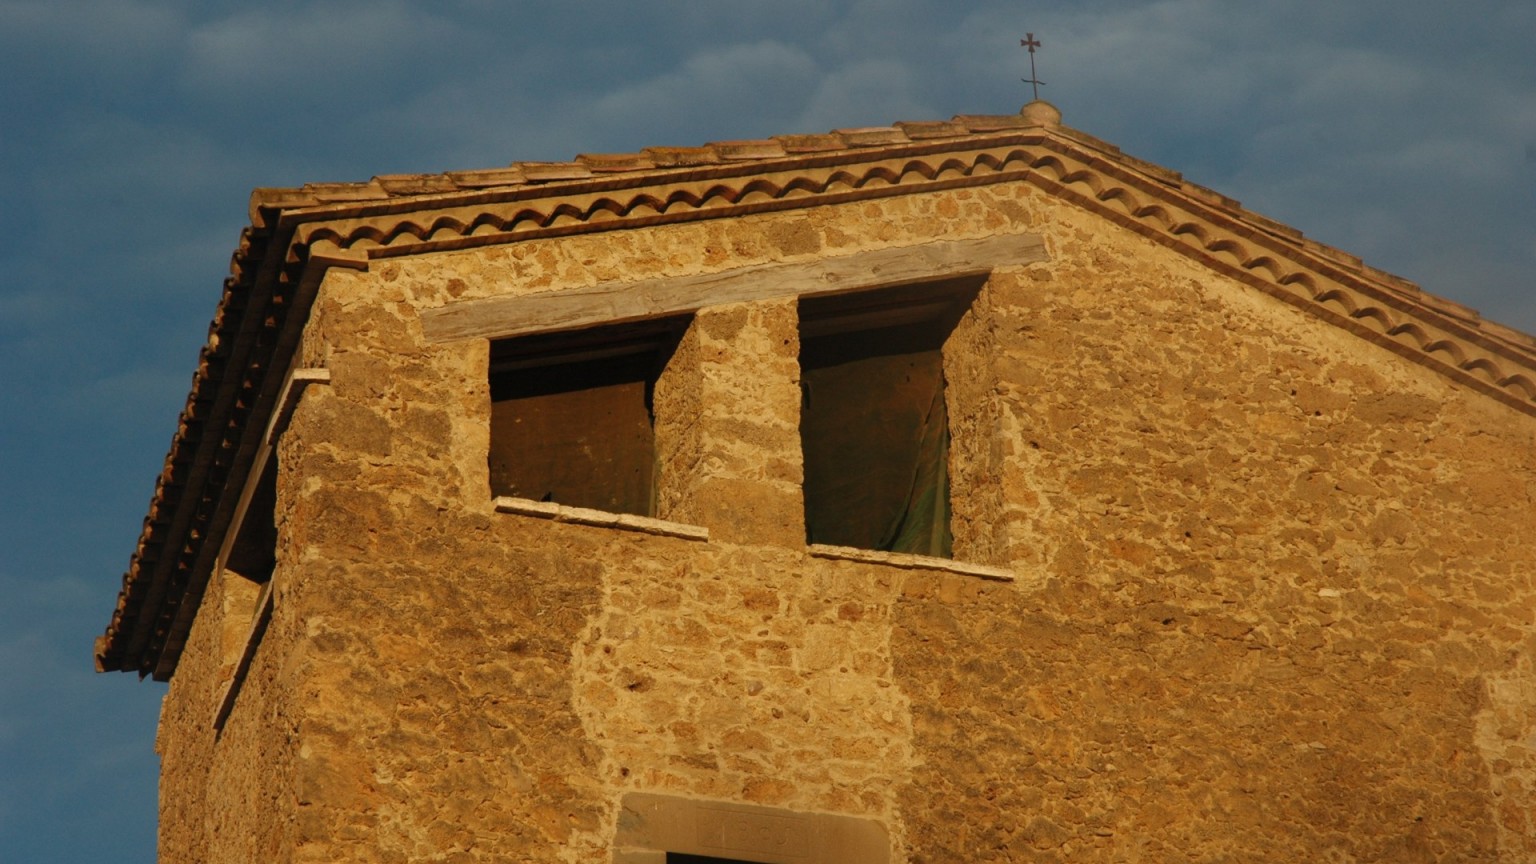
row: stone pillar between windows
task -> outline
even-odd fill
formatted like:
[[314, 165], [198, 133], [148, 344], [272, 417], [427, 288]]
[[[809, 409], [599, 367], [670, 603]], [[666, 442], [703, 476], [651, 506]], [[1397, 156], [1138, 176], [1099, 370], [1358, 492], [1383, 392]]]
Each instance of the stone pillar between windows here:
[[802, 492], [803, 468], [799, 437], [799, 347], [796, 299], [790, 298], [708, 307], [699, 311], [655, 386], [653, 404], [658, 471], [657, 514], [660, 518], [705, 526], [715, 542], [803, 546], [805, 535]]
[[999, 434], [1001, 407], [995, 345], [996, 320], [992, 310], [991, 292], [984, 286], [944, 343], [943, 357], [950, 436], [949, 462], [951, 526], [953, 537], [953, 556], [956, 560], [1004, 567], [1011, 563], [1004, 526], [1006, 507], [1003, 481], [1006, 443]]

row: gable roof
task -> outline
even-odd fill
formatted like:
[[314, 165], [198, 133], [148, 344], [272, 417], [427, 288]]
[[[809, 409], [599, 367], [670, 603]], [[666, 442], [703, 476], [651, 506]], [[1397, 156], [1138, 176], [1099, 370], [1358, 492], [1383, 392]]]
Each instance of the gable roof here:
[[258, 442], [269, 425], [315, 290], [328, 267], [366, 268], [376, 259], [601, 231], [742, 215], [1005, 182], [1030, 183], [1516, 409], [1536, 417], [1536, 340], [1300, 234], [1171, 171], [1127, 155], [1112, 145], [1060, 124], [1059, 111], [1036, 101], [1015, 115], [961, 115], [952, 119], [684, 147], [650, 147], [638, 153], [581, 155], [571, 162], [517, 162], [505, 168], [435, 174], [378, 176], [367, 182], [257, 190], [193, 382], [109, 625], [95, 646], [97, 668], [171, 677]]

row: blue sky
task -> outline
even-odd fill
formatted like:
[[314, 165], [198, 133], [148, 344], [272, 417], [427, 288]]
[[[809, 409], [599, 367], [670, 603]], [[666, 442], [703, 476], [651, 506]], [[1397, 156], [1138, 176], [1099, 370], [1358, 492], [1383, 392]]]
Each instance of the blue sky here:
[[1017, 110], [1027, 98], [1028, 59], [1017, 43], [1027, 30], [1042, 40], [1038, 72], [1067, 124], [1123, 147], [1503, 323], [1536, 333], [1536, 3], [1519, 0], [1370, 0], [983, 2], [604, 2], [523, 3], [486, 0], [221, 2], [216, 0], [0, 0], [0, 471], [0, 782], [0, 862], [154, 860], [155, 720], [163, 685], [91, 671], [91, 641], [106, 625], [254, 187], [365, 180], [374, 174], [455, 170], [603, 152]]

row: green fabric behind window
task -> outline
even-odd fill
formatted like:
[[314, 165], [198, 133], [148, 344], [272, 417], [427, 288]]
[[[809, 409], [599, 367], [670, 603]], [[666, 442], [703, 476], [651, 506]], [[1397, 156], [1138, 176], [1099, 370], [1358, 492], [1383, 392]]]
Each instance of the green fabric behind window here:
[[807, 535], [809, 542], [946, 557], [951, 555], [947, 463], [948, 433], [941, 351], [923, 347], [903, 328], [819, 337], [808, 341], [802, 351], [802, 440], [804, 456]]

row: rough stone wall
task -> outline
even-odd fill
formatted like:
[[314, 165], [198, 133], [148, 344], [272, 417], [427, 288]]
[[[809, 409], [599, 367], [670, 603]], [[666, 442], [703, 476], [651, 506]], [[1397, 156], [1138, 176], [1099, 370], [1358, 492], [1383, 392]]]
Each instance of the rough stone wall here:
[[[156, 748], [161, 757], [159, 859], [162, 864], [218, 864], [256, 861], [293, 862], [298, 818], [294, 771], [296, 761], [299, 720], [308, 702], [302, 666], [305, 645], [301, 623], [282, 610], [271, 618], [220, 730], [214, 724], [223, 694], [251, 631], [259, 587], [234, 574], [222, 573], [212, 578], [174, 678], [163, 702]], [[277, 579], [286, 579], [292, 568], [294, 547], [286, 538], [279, 540]], [[292, 486], [296, 472], [280, 466], [279, 486], [284, 492]]]
[[[644, 791], [873, 817], [888, 825], [895, 861], [1118, 860], [1521, 860], [1531, 855], [1532, 612], [1533, 421], [1027, 186], [997, 186], [376, 262], [369, 273], [331, 271], [320, 290], [302, 360], [331, 369], [333, 384], [310, 390], [286, 433], [280, 500], [285, 540], [272, 630], [222, 739], [210, 736], [215, 617], [203, 608], [165, 713], [167, 860], [208, 860], [209, 819], [234, 819], [235, 802], [281, 814], [241, 824], [298, 861], [607, 861], [625, 791]], [[780, 301], [701, 311], [657, 387], [661, 516], [709, 528], [707, 543], [494, 512], [486, 469], [489, 405], [484, 341], [427, 345], [417, 313], [453, 300], [700, 272], [1005, 231], [1044, 233], [1051, 261], [997, 271], [945, 349], [952, 404], [957, 558], [1012, 568], [1016, 583], [807, 556], [800, 519], [794, 304]], [[210, 765], [230, 766], [228, 790], [199, 803]]]
[[1005, 468], [1006, 441], [997, 434], [1001, 421], [997, 356], [993, 343], [997, 320], [990, 291], [981, 292], [944, 344], [943, 359], [947, 406], [951, 431], [950, 453], [951, 521], [955, 559], [990, 565], [1010, 566], [1012, 552], [1007, 545], [1008, 527], [1018, 504], [1011, 505], [1000, 479]]
[[896, 790], [905, 782], [912, 758], [907, 699], [891, 680], [890, 632], [897, 578], [868, 565], [814, 560], [793, 549], [766, 547], [713, 548], [695, 543], [694, 554], [647, 560], [645, 566], [609, 567], [602, 612], [583, 635], [572, 672], [581, 683], [575, 699], [585, 732], [604, 754], [597, 775], [610, 801], [606, 819], [573, 837], [565, 861], [603, 861], [614, 840], [620, 792], [637, 790], [896, 820]]
[[302, 453], [307, 481], [296, 495], [293, 541], [304, 548], [304, 564], [280, 599], [305, 622], [309, 678], [296, 779], [301, 813], [296, 861], [507, 861], [507, 849], [549, 849], [571, 830], [596, 818], [584, 788], [594, 760], [570, 706], [568, 656], [598, 597], [598, 551], [579, 541], [556, 543], [527, 534], [519, 520], [494, 518], [489, 508], [487, 355], [483, 343], [445, 352], [425, 349], [398, 307], [400, 296], [354, 274], [332, 273], [323, 287], [304, 349], [305, 362], [329, 367], [333, 384], [311, 390], [286, 433]]
[[902, 796], [914, 860], [1323, 860], [1346, 861], [1530, 860], [1533, 626], [1533, 423], [1362, 342], [1062, 206], [1050, 206], [1034, 224], [1047, 235], [1053, 261], [992, 280], [1005, 447], [1004, 495], [1019, 518], [1008, 524], [1020, 589], [908, 584], [894, 641], [898, 679], [912, 701], [919, 769]]
[[739, 544], [794, 546], [805, 538], [799, 434], [800, 405], [797, 320], [792, 299], [750, 304], [733, 304], [699, 311], [657, 385], [655, 395], [659, 482], [658, 517], [684, 523], [713, 525], [715, 541]]

